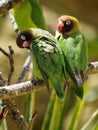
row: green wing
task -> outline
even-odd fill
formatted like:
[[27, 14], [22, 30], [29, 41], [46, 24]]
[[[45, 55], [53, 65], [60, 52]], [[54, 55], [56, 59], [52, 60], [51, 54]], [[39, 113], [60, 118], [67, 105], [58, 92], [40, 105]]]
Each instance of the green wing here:
[[[77, 82], [81, 82], [80, 84], [82, 84], [82, 74], [84, 74], [85, 70], [86, 72], [87, 66], [87, 45], [83, 36], [81, 35], [83, 34], [77, 33], [69, 37], [65, 38], [61, 36], [59, 39], [58, 45], [59, 43], [60, 45], [60, 46], [64, 54], [64, 56], [66, 64], [67, 70], [72, 79]], [[81, 80], [79, 81], [76, 80]]]
[[18, 26], [19, 30], [23, 30], [31, 27], [36, 27], [36, 26], [32, 19], [31, 18], [32, 7], [31, 6], [29, 0], [25, 0], [22, 2], [14, 8], [12, 10], [13, 15]]
[[39, 2], [39, 0], [29, 0], [32, 10], [31, 11], [31, 18], [35, 25], [38, 25], [36, 26], [42, 29], [46, 29], [46, 25], [44, 15], [43, 17], [43, 12], [41, 6]]
[[75, 72], [75, 78], [79, 86], [83, 86], [82, 85], [84, 81], [84, 75], [87, 69], [88, 59], [87, 47], [86, 40], [85, 40], [83, 35], [80, 33], [76, 36], [75, 40], [76, 44], [76, 48], [75, 51], [76, 49], [75, 56], [75, 69], [74, 74]]
[[41, 37], [43, 38], [38, 38], [32, 42], [31, 49], [36, 58], [37, 63], [42, 74], [44, 81], [47, 82], [46, 79], [48, 79], [48, 81], [50, 84], [50, 86], [54, 88], [58, 96], [61, 98], [63, 97], [62, 84], [63, 86], [63, 67], [62, 58], [61, 54], [59, 50], [56, 46], [55, 42], [53, 40], [45, 38], [46, 37]]
[[76, 65], [78, 66], [77, 69], [78, 67], [78, 71], [83, 71], [84, 75], [86, 70], [87, 70], [88, 58], [88, 53], [87, 44], [85, 39], [83, 35], [81, 33], [80, 35], [76, 37], [76, 41], [78, 42], [77, 47], [77, 51], [76, 49], [77, 52], [75, 56]]
[[24, 30], [31, 27], [39, 27], [43, 29], [46, 29], [45, 19], [44, 18], [41, 6], [38, 0], [23, 0], [23, 1], [12, 9], [12, 13], [16, 22], [18, 26], [19, 30]]
[[64, 56], [64, 60], [66, 64], [66, 69], [71, 78], [75, 81], [74, 73], [72, 72], [74, 72], [74, 68], [75, 62], [74, 63], [75, 55], [75, 48], [73, 51], [74, 45], [74, 39], [72, 38], [68, 38], [66, 39], [62, 36], [60, 36], [58, 40], [58, 44], [60, 47], [62, 51]]

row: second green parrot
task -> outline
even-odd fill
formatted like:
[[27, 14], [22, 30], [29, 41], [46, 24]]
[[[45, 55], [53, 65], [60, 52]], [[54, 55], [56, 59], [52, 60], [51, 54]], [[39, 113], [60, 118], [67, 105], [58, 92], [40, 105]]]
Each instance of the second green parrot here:
[[17, 45], [21, 48], [25, 48], [30, 49], [33, 57], [33, 58], [34, 76], [38, 78], [39, 79], [43, 79], [43, 80], [48, 88], [49, 86], [53, 87], [57, 94], [59, 98], [63, 98], [64, 93], [63, 89], [64, 79], [66, 71], [65, 69], [65, 65], [62, 53], [58, 47], [57, 46], [55, 38], [48, 32], [40, 29], [36, 29], [32, 28], [27, 30], [26, 30], [19, 33], [17, 38], [16, 41]]
[[42, 10], [41, 4], [40, 4], [39, 0], [22, 0], [21, 2], [14, 7], [11, 11], [10, 15], [12, 23], [14, 24], [15, 30], [16, 29], [18, 28], [16, 27], [15, 26], [16, 26], [15, 23], [14, 23], [13, 22], [13, 18], [14, 20], [14, 22], [16, 22], [16, 23], [18, 27], [19, 30], [21, 31], [28, 28], [33, 27], [38, 27], [42, 29], [46, 29], [46, 26], [44, 16]]
[[83, 83], [85, 78], [85, 74], [87, 69], [88, 63], [88, 52], [87, 45], [86, 41], [84, 37], [80, 31], [79, 25], [79, 21], [74, 17], [66, 15], [62, 15], [58, 20], [58, 24], [57, 28], [56, 37], [58, 43], [64, 55], [64, 59], [66, 63], [66, 69], [70, 77], [71, 77], [75, 84], [75, 87], [74, 87], [76, 95], [81, 98], [83, 97]]

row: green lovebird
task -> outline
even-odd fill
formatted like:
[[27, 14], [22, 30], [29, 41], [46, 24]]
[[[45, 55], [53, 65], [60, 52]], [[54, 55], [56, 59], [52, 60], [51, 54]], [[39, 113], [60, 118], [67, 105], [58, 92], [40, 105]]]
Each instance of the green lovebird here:
[[16, 39], [16, 41], [17, 45], [21, 48], [25, 48], [30, 49], [30, 50], [32, 54], [33, 61], [34, 75], [36, 77], [39, 79], [43, 80], [48, 88], [51, 87], [55, 90], [59, 98], [63, 98], [64, 93], [63, 89], [64, 79], [66, 71], [65, 69], [65, 65], [62, 53], [58, 47], [55, 39], [49, 32], [39, 29], [29, 28], [31, 29], [25, 30], [19, 33]]
[[58, 20], [58, 22], [56, 34], [57, 43], [58, 43], [63, 53], [65, 62], [66, 64], [66, 69], [69, 75], [74, 82], [75, 83], [74, 88], [75, 92], [78, 97], [83, 98], [83, 85], [87, 68], [88, 64], [88, 53], [87, 44], [85, 38], [81, 32], [80, 31], [79, 25], [79, 21], [74, 17], [66, 15], [62, 15]]

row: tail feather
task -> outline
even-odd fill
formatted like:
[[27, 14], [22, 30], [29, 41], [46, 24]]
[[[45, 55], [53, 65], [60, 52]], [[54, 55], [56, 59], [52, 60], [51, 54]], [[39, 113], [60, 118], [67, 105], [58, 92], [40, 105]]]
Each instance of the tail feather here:
[[75, 88], [75, 92], [76, 96], [80, 98], [81, 99], [83, 99], [83, 93], [84, 95], [83, 86], [79, 87], [81, 86], [76, 86]]
[[63, 86], [64, 85], [63, 82], [63, 77], [59, 77], [62, 79], [58, 79], [57, 74], [54, 78], [50, 78], [49, 81], [50, 87], [54, 89], [57, 95], [60, 99], [63, 99], [64, 95]]
[[56, 87], [55, 86], [55, 90], [57, 95], [60, 99], [63, 99], [64, 95], [64, 93], [60, 88]]

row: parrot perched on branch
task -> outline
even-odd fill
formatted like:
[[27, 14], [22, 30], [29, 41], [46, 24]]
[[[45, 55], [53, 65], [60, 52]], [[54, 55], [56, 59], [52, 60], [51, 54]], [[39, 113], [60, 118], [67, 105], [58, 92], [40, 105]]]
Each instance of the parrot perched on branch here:
[[57, 27], [56, 36], [57, 42], [61, 49], [64, 55], [64, 59], [66, 64], [66, 69], [70, 77], [71, 77], [75, 84], [74, 86], [75, 92], [78, 97], [83, 98], [83, 85], [88, 64], [88, 56], [87, 45], [86, 41], [84, 37], [80, 31], [79, 25], [79, 21], [74, 17], [66, 15], [62, 15], [58, 20], [58, 24]]
[[59, 98], [63, 98], [64, 93], [63, 89], [64, 81], [65, 73], [66, 75], [65, 65], [62, 53], [60, 49], [59, 49], [55, 39], [49, 32], [39, 29], [30, 28], [30, 29], [20, 32], [17, 37], [16, 41], [17, 45], [21, 48], [25, 48], [30, 49], [31, 53], [32, 53], [33, 61], [34, 72], [34, 76], [44, 81], [47, 87], [51, 86], [56, 92]]

